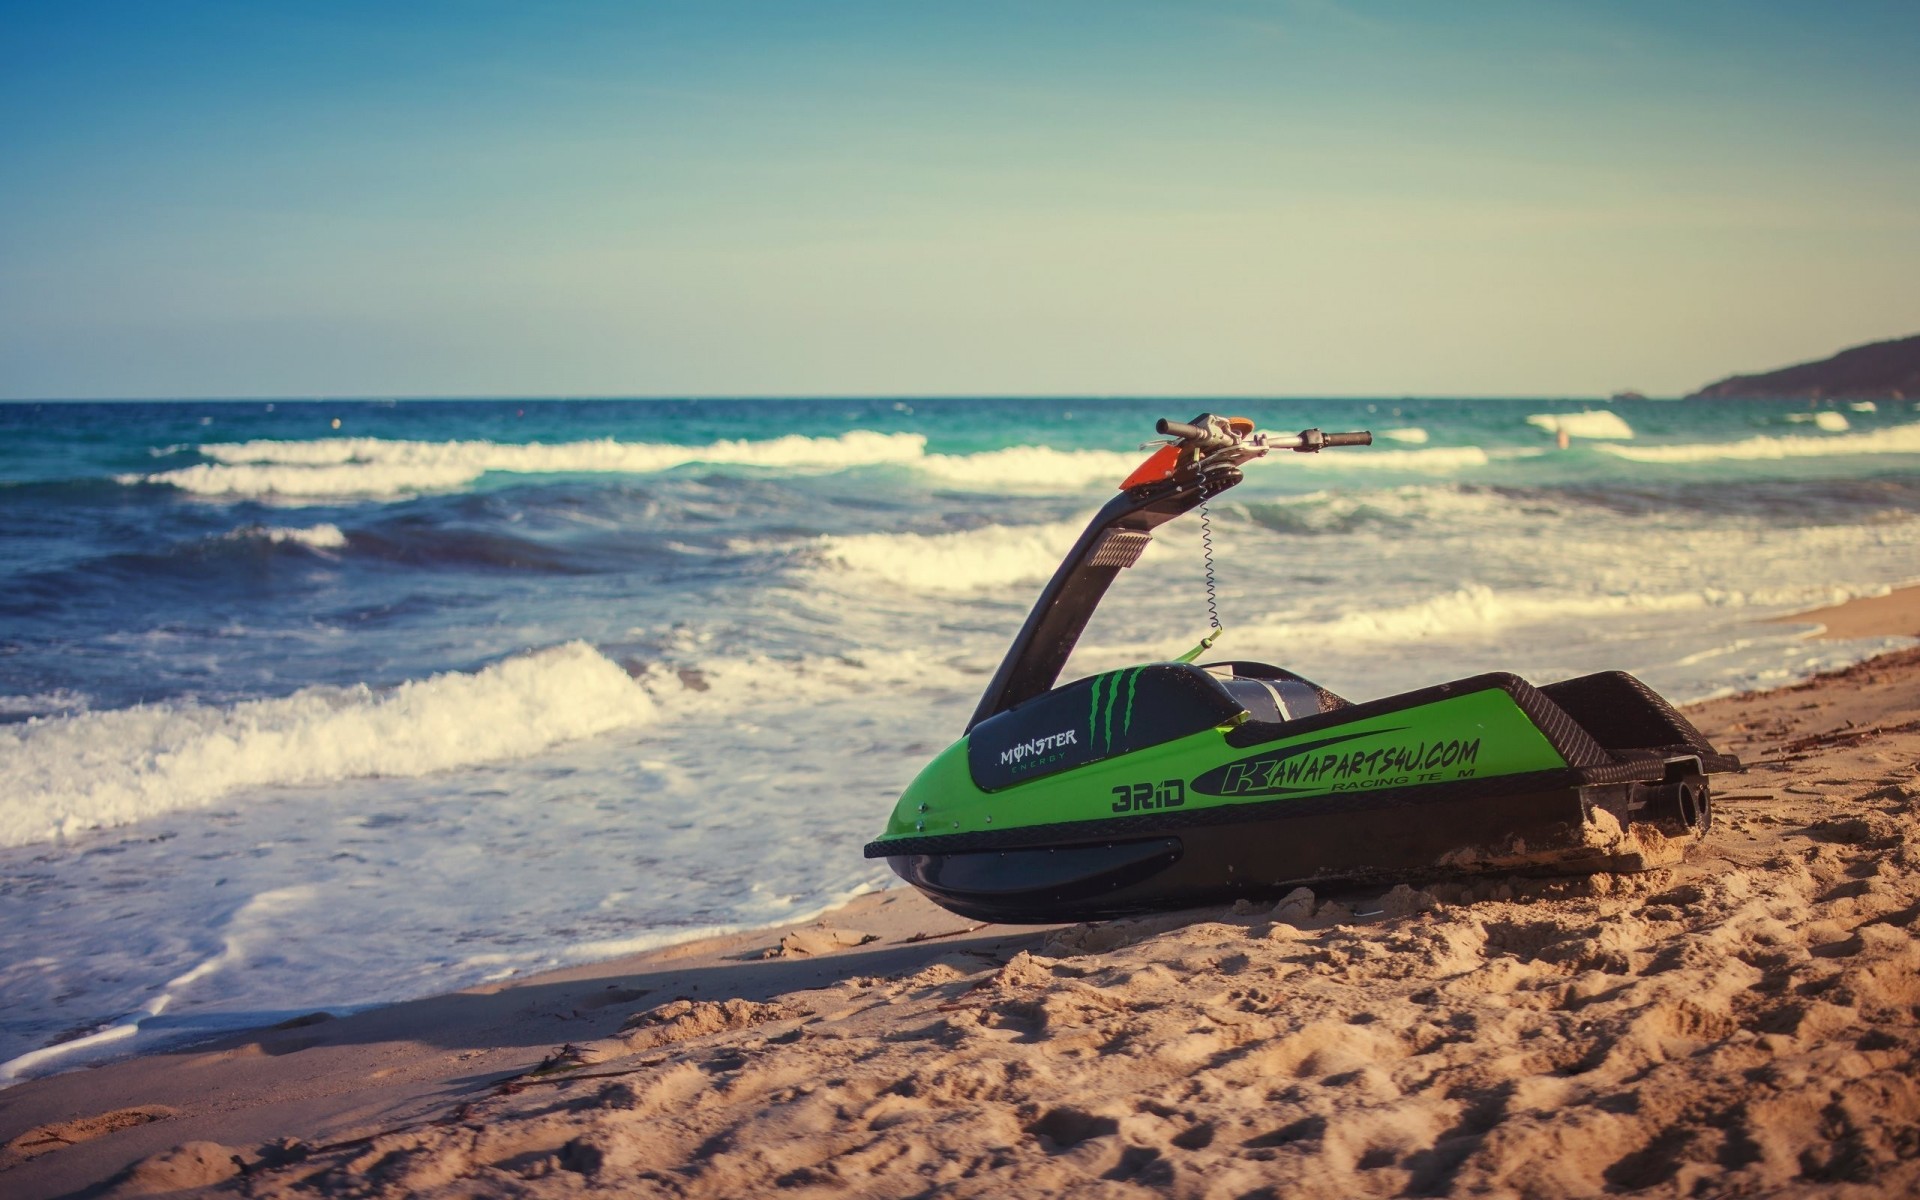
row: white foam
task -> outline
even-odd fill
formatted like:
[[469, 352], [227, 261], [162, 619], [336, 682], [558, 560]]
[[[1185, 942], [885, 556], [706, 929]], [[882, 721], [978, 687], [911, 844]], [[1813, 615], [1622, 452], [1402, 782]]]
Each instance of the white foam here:
[[460, 466], [400, 466], [376, 463], [359, 463], [325, 466], [221, 465], [202, 464], [143, 476], [124, 475], [116, 477], [118, 482], [162, 484], [200, 495], [309, 499], [393, 499], [429, 492], [455, 490], [478, 479], [485, 470]]
[[1297, 462], [1307, 466], [1331, 469], [1377, 469], [1428, 472], [1446, 472], [1488, 465], [1490, 454], [1478, 447], [1431, 447], [1417, 450], [1376, 449], [1340, 450], [1303, 455], [1287, 454], [1283, 457], [1290, 464]]
[[691, 670], [656, 662], [637, 673], [637, 682], [653, 699], [665, 717], [737, 719], [743, 703], [762, 703], [771, 690], [787, 704], [835, 700], [889, 685], [964, 684], [971, 688], [977, 681], [941, 658], [918, 650], [862, 650], [854, 652], [778, 659], [762, 655], [702, 657]]
[[1849, 404], [1850, 410], [1859, 413], [1873, 413], [1878, 411], [1878, 407], [1876, 403], [1872, 401], [1857, 401]]
[[1390, 440], [1415, 445], [1426, 445], [1430, 439], [1428, 431], [1419, 427], [1407, 427], [1382, 430], [1381, 436]]
[[[1841, 413], [1831, 410], [1821, 410], [1812, 412], [1799, 412], [1786, 414], [1785, 420], [1791, 424], [1811, 424], [1824, 431], [1837, 433], [1848, 431], [1851, 427], [1849, 420]], [[1871, 408], [1863, 411], [1875, 411]]]
[[1617, 413], [1604, 410], [1585, 410], [1577, 413], [1534, 414], [1527, 417], [1527, 422], [1549, 433], [1563, 432], [1572, 437], [1600, 440], [1625, 440], [1634, 438], [1634, 431]]
[[1496, 520], [1511, 513], [1515, 504], [1510, 498], [1489, 491], [1464, 490], [1454, 485], [1410, 485], [1393, 488], [1350, 491], [1318, 491], [1272, 501], [1257, 501], [1246, 506], [1255, 524], [1283, 529], [1343, 531], [1368, 520], [1458, 522]]
[[472, 469], [530, 473], [651, 473], [690, 463], [741, 464], [781, 468], [832, 468], [917, 459], [924, 454], [925, 435], [856, 430], [834, 437], [810, 437], [794, 434], [758, 441], [725, 439], [704, 445], [624, 442], [610, 438], [564, 443], [500, 443], [482, 440], [434, 442], [357, 438], [330, 438], [299, 442], [258, 441], [201, 446], [201, 454], [227, 464], [265, 463], [318, 466], [358, 463], [463, 467]]
[[406, 778], [531, 756], [568, 742], [651, 725], [669, 716], [731, 716], [744, 701], [763, 699], [773, 678], [786, 702], [828, 700], [892, 684], [943, 685], [975, 682], [944, 660], [915, 651], [870, 651], [780, 659], [759, 655], [700, 659], [693, 682], [676, 666], [653, 662], [633, 675], [583, 642], [573, 642], [505, 659], [474, 673], [447, 672], [390, 689], [310, 687], [287, 697], [218, 706], [187, 702], [51, 717], [0, 728], [0, 846], [28, 844], [203, 806], [237, 791], [372, 777]]
[[1327, 622], [1283, 621], [1248, 627], [1247, 634], [1267, 640], [1310, 636], [1334, 640], [1341, 644], [1399, 644], [1439, 638], [1497, 634], [1511, 627], [1553, 621], [1588, 620], [1634, 613], [1695, 611], [1737, 602], [1738, 597], [1700, 592], [1592, 596], [1558, 591], [1514, 592], [1474, 584], [1410, 605], [1374, 610], [1354, 610]]
[[[653, 473], [689, 464], [740, 465], [799, 472], [833, 471], [872, 465], [906, 465], [949, 485], [984, 491], [1072, 492], [1097, 486], [1116, 487], [1145, 459], [1141, 453], [1103, 450], [1062, 450], [1044, 446], [1019, 446], [971, 454], [927, 454], [924, 435], [856, 430], [830, 439], [793, 435], [757, 442], [723, 440], [703, 446], [621, 442], [611, 439], [555, 444], [472, 441], [431, 442], [359, 438], [205, 444], [198, 452], [216, 461], [147, 474], [117, 475], [118, 482], [160, 484], [207, 496], [267, 498], [293, 502], [355, 499], [388, 500], [464, 488], [488, 473]], [[1342, 467], [1443, 472], [1485, 465], [1489, 454], [1473, 446], [1410, 450], [1373, 450], [1333, 455], [1287, 456], [1301, 462]], [[1419, 446], [1427, 438], [1424, 430], [1397, 430], [1400, 440]]]
[[[817, 919], [860, 896], [891, 887], [893, 883], [883, 882], [878, 885], [864, 882], [817, 898], [813, 906], [797, 908], [791, 895], [762, 899], [763, 910], [756, 915], [766, 918], [765, 922], [673, 928], [624, 937], [570, 943], [542, 966], [552, 966], [567, 962], [600, 961], [629, 956], [705, 938], [724, 936], [750, 928], [801, 923]], [[511, 967], [504, 975], [519, 973]], [[764, 888], [757, 884], [753, 891], [762, 892]]]
[[1632, 461], [1648, 463], [1685, 463], [1715, 461], [1783, 460], [1797, 458], [1920, 453], [1920, 425], [1907, 425], [1865, 433], [1854, 433], [1829, 437], [1776, 437], [1762, 435], [1731, 442], [1646, 446], [1603, 445], [1594, 449]]
[[265, 891], [250, 898], [226, 923], [219, 950], [159, 987], [138, 1009], [110, 1021], [85, 1036], [45, 1046], [0, 1063], [0, 1087], [11, 1085], [61, 1060], [84, 1061], [98, 1056], [98, 1050], [138, 1036], [144, 1023], [164, 1014], [187, 987], [224, 969], [244, 963], [254, 945], [262, 939], [262, 920], [312, 901], [315, 889], [307, 885]]
[[531, 755], [557, 744], [647, 722], [656, 706], [637, 680], [588, 646], [576, 642], [510, 658], [475, 673], [449, 672], [382, 691], [361, 687], [310, 687], [285, 698], [249, 701], [223, 707], [192, 703], [156, 705], [39, 720], [0, 729], [0, 845], [19, 845], [207, 804], [237, 788], [311, 783], [367, 776], [417, 776], [462, 766]]
[[[1708, 591], [1660, 594], [1572, 595], [1558, 591], [1503, 591], [1479, 584], [1471, 584], [1420, 602], [1374, 610], [1351, 610], [1323, 617], [1297, 612], [1286, 617], [1246, 623], [1230, 622], [1232, 652], [1256, 658], [1291, 647], [1333, 645], [1348, 649], [1417, 646], [1438, 641], [1453, 643], [1502, 638], [1523, 627], [1578, 626], [1585, 623], [1641, 615], [1697, 612], [1720, 607], [1738, 607], [1752, 599], [1736, 593]], [[1101, 667], [1167, 658], [1187, 649], [1192, 639], [1184, 634], [1121, 644], [1083, 646], [1077, 653]]]
[[82, 711], [90, 706], [90, 698], [85, 694], [62, 688], [50, 692], [21, 695], [0, 695], [0, 715], [11, 716], [30, 716]]
[[[1044, 447], [1017, 447], [965, 456], [930, 455], [916, 465], [919, 470], [948, 481], [981, 490], [1068, 491], [1100, 485], [1115, 489], [1146, 459], [1143, 453], [1096, 450], [1062, 451]], [[1271, 457], [1284, 461], [1288, 468], [1383, 470], [1443, 473], [1487, 465], [1491, 456], [1479, 447], [1437, 447], [1422, 449], [1345, 449], [1314, 454], [1278, 453]], [[1256, 473], [1263, 468], [1256, 462], [1246, 469]]]
[[344, 549], [348, 543], [347, 537], [337, 526], [330, 523], [323, 523], [311, 527], [295, 528], [254, 525], [235, 530], [224, 536], [233, 540], [261, 540], [276, 544], [295, 544], [318, 550]]
[[1100, 484], [1115, 489], [1146, 459], [1146, 453], [1097, 450], [1064, 451], [1042, 446], [1020, 446], [968, 455], [928, 455], [914, 464], [918, 470], [943, 481], [981, 490], [1072, 491]]
[[199, 494], [326, 498], [389, 498], [461, 488], [489, 472], [561, 474], [594, 473], [655, 473], [688, 464], [745, 465], [776, 469], [814, 471], [919, 460], [925, 453], [924, 435], [856, 430], [836, 437], [785, 436], [761, 441], [722, 440], [703, 446], [597, 440], [555, 444], [478, 441], [435, 442], [358, 438], [206, 444], [198, 450], [214, 462], [141, 476], [119, 476], [119, 481], [166, 484]]
[[968, 592], [1048, 579], [1087, 523], [1084, 519], [1032, 526], [992, 526], [975, 530], [938, 534], [873, 534], [820, 538], [817, 544], [825, 564], [907, 589], [926, 592]]

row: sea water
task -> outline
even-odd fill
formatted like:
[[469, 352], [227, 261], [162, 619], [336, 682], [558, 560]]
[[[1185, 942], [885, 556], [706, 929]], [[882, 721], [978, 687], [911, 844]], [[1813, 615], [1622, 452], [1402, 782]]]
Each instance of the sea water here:
[[[957, 736], [1027, 608], [1087, 519], [1138, 461], [1154, 420], [1215, 406], [1279, 430], [1372, 428], [1373, 448], [1274, 456], [1210, 506], [1225, 656], [1282, 663], [1355, 700], [1495, 668], [1541, 681], [1624, 667], [1679, 701], [1786, 682], [1895, 644], [1809, 640], [1809, 626], [1767, 620], [1920, 577], [1920, 411], [1749, 402], [818, 400], [211, 402], [0, 405], [0, 1082], [321, 1009], [342, 1011], [816, 912], [891, 879], [859, 851], [921, 764]], [[1181, 653], [1208, 628], [1198, 520], [1167, 525], [1097, 614], [1065, 677]]]

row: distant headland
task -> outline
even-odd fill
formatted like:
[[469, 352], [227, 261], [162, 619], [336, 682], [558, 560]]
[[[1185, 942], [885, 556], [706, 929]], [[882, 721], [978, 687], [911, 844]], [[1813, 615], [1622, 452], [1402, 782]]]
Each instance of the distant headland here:
[[1693, 392], [1688, 398], [1766, 398], [1880, 400], [1920, 399], [1920, 335], [1851, 347], [1825, 359], [1758, 374], [1731, 376]]

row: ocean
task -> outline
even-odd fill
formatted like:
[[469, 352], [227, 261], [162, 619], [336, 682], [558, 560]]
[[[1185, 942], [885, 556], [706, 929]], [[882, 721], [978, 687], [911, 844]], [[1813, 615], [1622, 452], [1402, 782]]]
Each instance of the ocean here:
[[[0, 404], [0, 1083], [325, 1009], [335, 1012], [497, 980], [715, 932], [794, 921], [892, 881], [859, 853], [919, 766], [957, 736], [1032, 599], [1088, 517], [1139, 459], [1156, 417], [1234, 411], [1276, 430], [1368, 428], [1375, 446], [1258, 461], [1211, 509], [1225, 656], [1280, 662], [1355, 700], [1496, 668], [1544, 682], [1600, 668], [1630, 669], [1677, 701], [1781, 684], [1898, 643], [1809, 640], [1809, 627], [1769, 619], [1920, 577], [1920, 407], [1719, 401], [800, 400], [261, 402]], [[1100, 610], [1063, 678], [1184, 652], [1208, 629], [1198, 521], [1169, 524]]]

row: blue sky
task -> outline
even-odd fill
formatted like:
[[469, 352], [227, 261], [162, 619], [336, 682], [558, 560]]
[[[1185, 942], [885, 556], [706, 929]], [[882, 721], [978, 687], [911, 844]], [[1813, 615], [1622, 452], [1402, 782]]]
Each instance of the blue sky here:
[[0, 5], [0, 396], [993, 394], [1590, 395], [1633, 386], [1657, 395], [1920, 328], [1920, 5], [1215, 2], [1002, 3], [81, 3]]

